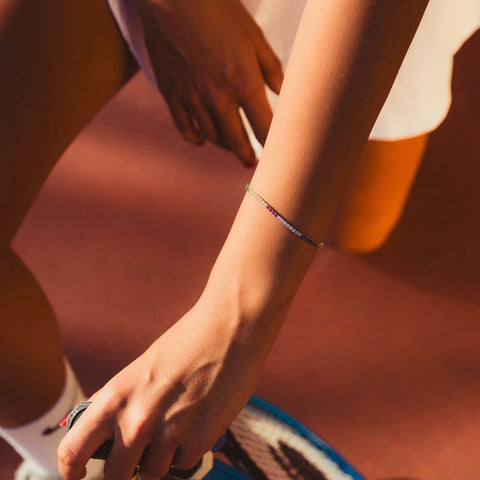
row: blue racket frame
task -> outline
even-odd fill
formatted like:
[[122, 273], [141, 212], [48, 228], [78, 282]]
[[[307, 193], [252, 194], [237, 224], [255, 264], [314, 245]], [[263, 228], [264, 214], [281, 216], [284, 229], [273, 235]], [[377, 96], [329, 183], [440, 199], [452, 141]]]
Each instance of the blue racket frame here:
[[[298, 432], [304, 438], [309, 442], [328, 456], [345, 473], [351, 476], [353, 480], [365, 480], [365, 478], [355, 469], [338, 453], [322, 439], [301, 423], [274, 405], [256, 396], [252, 396], [249, 401], [248, 404], [254, 407], [260, 408]], [[209, 473], [204, 480], [251, 480], [249, 477], [235, 470], [219, 460], [215, 460], [213, 469]]]

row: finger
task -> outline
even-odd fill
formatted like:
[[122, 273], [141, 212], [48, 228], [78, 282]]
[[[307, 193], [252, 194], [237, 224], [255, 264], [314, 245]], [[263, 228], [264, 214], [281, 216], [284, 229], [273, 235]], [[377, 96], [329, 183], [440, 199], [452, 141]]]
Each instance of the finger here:
[[141, 460], [140, 473], [141, 480], [157, 480], [166, 476], [168, 477], [168, 472], [172, 464], [176, 449], [175, 444], [170, 442], [162, 442], [156, 441], [149, 445], [147, 450], [144, 453]]
[[273, 115], [272, 109], [267, 99], [265, 90], [262, 85], [250, 92], [249, 96], [245, 97], [240, 105], [243, 109], [248, 120], [256, 137], [261, 144], [264, 145], [269, 130]]
[[201, 105], [198, 104], [194, 106], [192, 104], [192, 115], [195, 118], [198, 130], [202, 136], [204, 138], [210, 142], [222, 147], [228, 148], [228, 146], [224, 140], [215, 121], [205, 108]]
[[175, 56], [172, 51], [155, 22], [155, 16], [148, 2], [137, 2], [139, 8], [142, 14], [142, 19], [145, 29], [145, 42], [150, 56], [152, 60], [152, 65], [159, 90], [160, 90], [168, 106], [176, 126], [182, 135], [186, 140], [196, 144], [203, 144], [203, 140], [196, 130], [192, 120], [176, 96], [170, 92], [175, 91], [172, 87], [172, 81], [179, 80], [178, 72], [174, 75], [170, 72], [159, 68], [159, 65], [163, 65], [163, 62], [158, 60], [166, 57], [174, 60]]
[[269, 88], [276, 93], [279, 94], [284, 77], [282, 63], [266, 40], [262, 32], [261, 31], [255, 46], [258, 63], [264, 79]]
[[58, 466], [63, 478], [70, 480], [82, 479], [86, 471], [85, 466], [96, 450], [106, 441], [112, 437], [112, 431], [105, 422], [100, 422], [96, 420], [96, 412], [88, 410], [81, 417], [67, 434], [61, 442], [58, 448]]
[[204, 138], [198, 131], [192, 119], [187, 110], [179, 100], [174, 96], [172, 96], [166, 100], [175, 124], [182, 135], [186, 140], [198, 145], [204, 144]]
[[275, 93], [279, 93], [283, 79], [283, 71], [281, 62], [266, 39], [264, 34], [261, 28], [243, 4], [237, 4], [238, 8], [235, 13], [240, 20], [243, 17], [245, 24], [249, 26], [249, 36], [254, 46], [257, 59], [264, 81]]
[[130, 480], [133, 476], [142, 454], [146, 447], [146, 442], [139, 440], [136, 438], [128, 438], [119, 430], [115, 435], [112, 448], [106, 462], [104, 471], [106, 480]]
[[[243, 121], [240, 117], [238, 105], [231, 94], [217, 90], [211, 93], [210, 91], [208, 104], [210, 108], [211, 114], [220, 130], [224, 145], [227, 149], [232, 151], [242, 162], [246, 166], [253, 166], [256, 162], [256, 156], [245, 128]], [[236, 96], [242, 96], [241, 89], [237, 84], [236, 91]]]
[[171, 474], [175, 475], [175, 470], [182, 472], [185, 472], [193, 469], [197, 469], [200, 465], [203, 457], [203, 453], [198, 450], [191, 449], [187, 449], [179, 448], [176, 452], [173, 461], [172, 465]]
[[224, 120], [221, 125], [223, 138], [231, 151], [240, 159], [245, 166], [249, 167], [256, 164], [257, 159], [238, 109], [239, 108], [232, 108], [228, 116], [224, 116]]
[[256, 156], [242, 122], [239, 116], [238, 108], [230, 96], [223, 92], [214, 91], [205, 96], [205, 104], [211, 110], [209, 111], [202, 105], [197, 102], [193, 102], [194, 108], [192, 112], [197, 121], [200, 132], [208, 141], [233, 152], [242, 162], [246, 166], [253, 166], [256, 162]]

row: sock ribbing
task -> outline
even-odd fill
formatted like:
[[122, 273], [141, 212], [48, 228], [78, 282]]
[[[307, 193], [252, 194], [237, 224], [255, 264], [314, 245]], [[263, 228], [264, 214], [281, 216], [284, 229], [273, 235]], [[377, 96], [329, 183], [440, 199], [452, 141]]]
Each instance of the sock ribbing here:
[[78, 402], [85, 400], [85, 395], [68, 361], [65, 359], [65, 368], [66, 372], [64, 388], [59, 398], [49, 410], [35, 420], [21, 426], [12, 428], [0, 428], [0, 435], [24, 458], [39, 475], [60, 477], [57, 465], [57, 446], [65, 434], [64, 429], [58, 423], [69, 413]]

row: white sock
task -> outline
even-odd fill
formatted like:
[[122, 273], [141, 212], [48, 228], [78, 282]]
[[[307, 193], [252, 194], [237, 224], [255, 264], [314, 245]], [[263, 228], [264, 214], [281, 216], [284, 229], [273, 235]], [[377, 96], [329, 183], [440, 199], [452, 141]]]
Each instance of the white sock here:
[[[11, 428], [0, 428], [0, 435], [29, 463], [29, 467], [39, 475], [54, 478], [61, 478], [57, 464], [57, 447], [65, 435], [65, 429], [58, 425], [64, 418], [79, 402], [84, 401], [86, 397], [69, 363], [65, 359], [66, 376], [64, 388], [56, 403], [45, 413], [40, 417], [22, 426]], [[99, 478], [96, 473], [92, 478]]]

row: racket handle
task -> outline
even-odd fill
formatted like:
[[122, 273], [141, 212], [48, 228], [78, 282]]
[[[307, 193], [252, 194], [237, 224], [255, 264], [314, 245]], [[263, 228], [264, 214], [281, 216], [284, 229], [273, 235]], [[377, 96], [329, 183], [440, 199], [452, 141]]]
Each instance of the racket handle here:
[[[213, 468], [213, 452], [207, 452], [197, 464], [192, 469], [186, 470], [182, 470], [171, 467], [169, 470], [169, 474], [181, 479], [200, 480]], [[69, 431], [92, 402], [82, 402], [77, 405], [68, 416], [65, 423], [66, 432]], [[105, 442], [96, 450], [92, 456], [92, 458], [97, 459], [106, 460], [109, 454], [113, 444], [113, 438]], [[139, 466], [141, 467], [142, 457], [139, 462]]]

